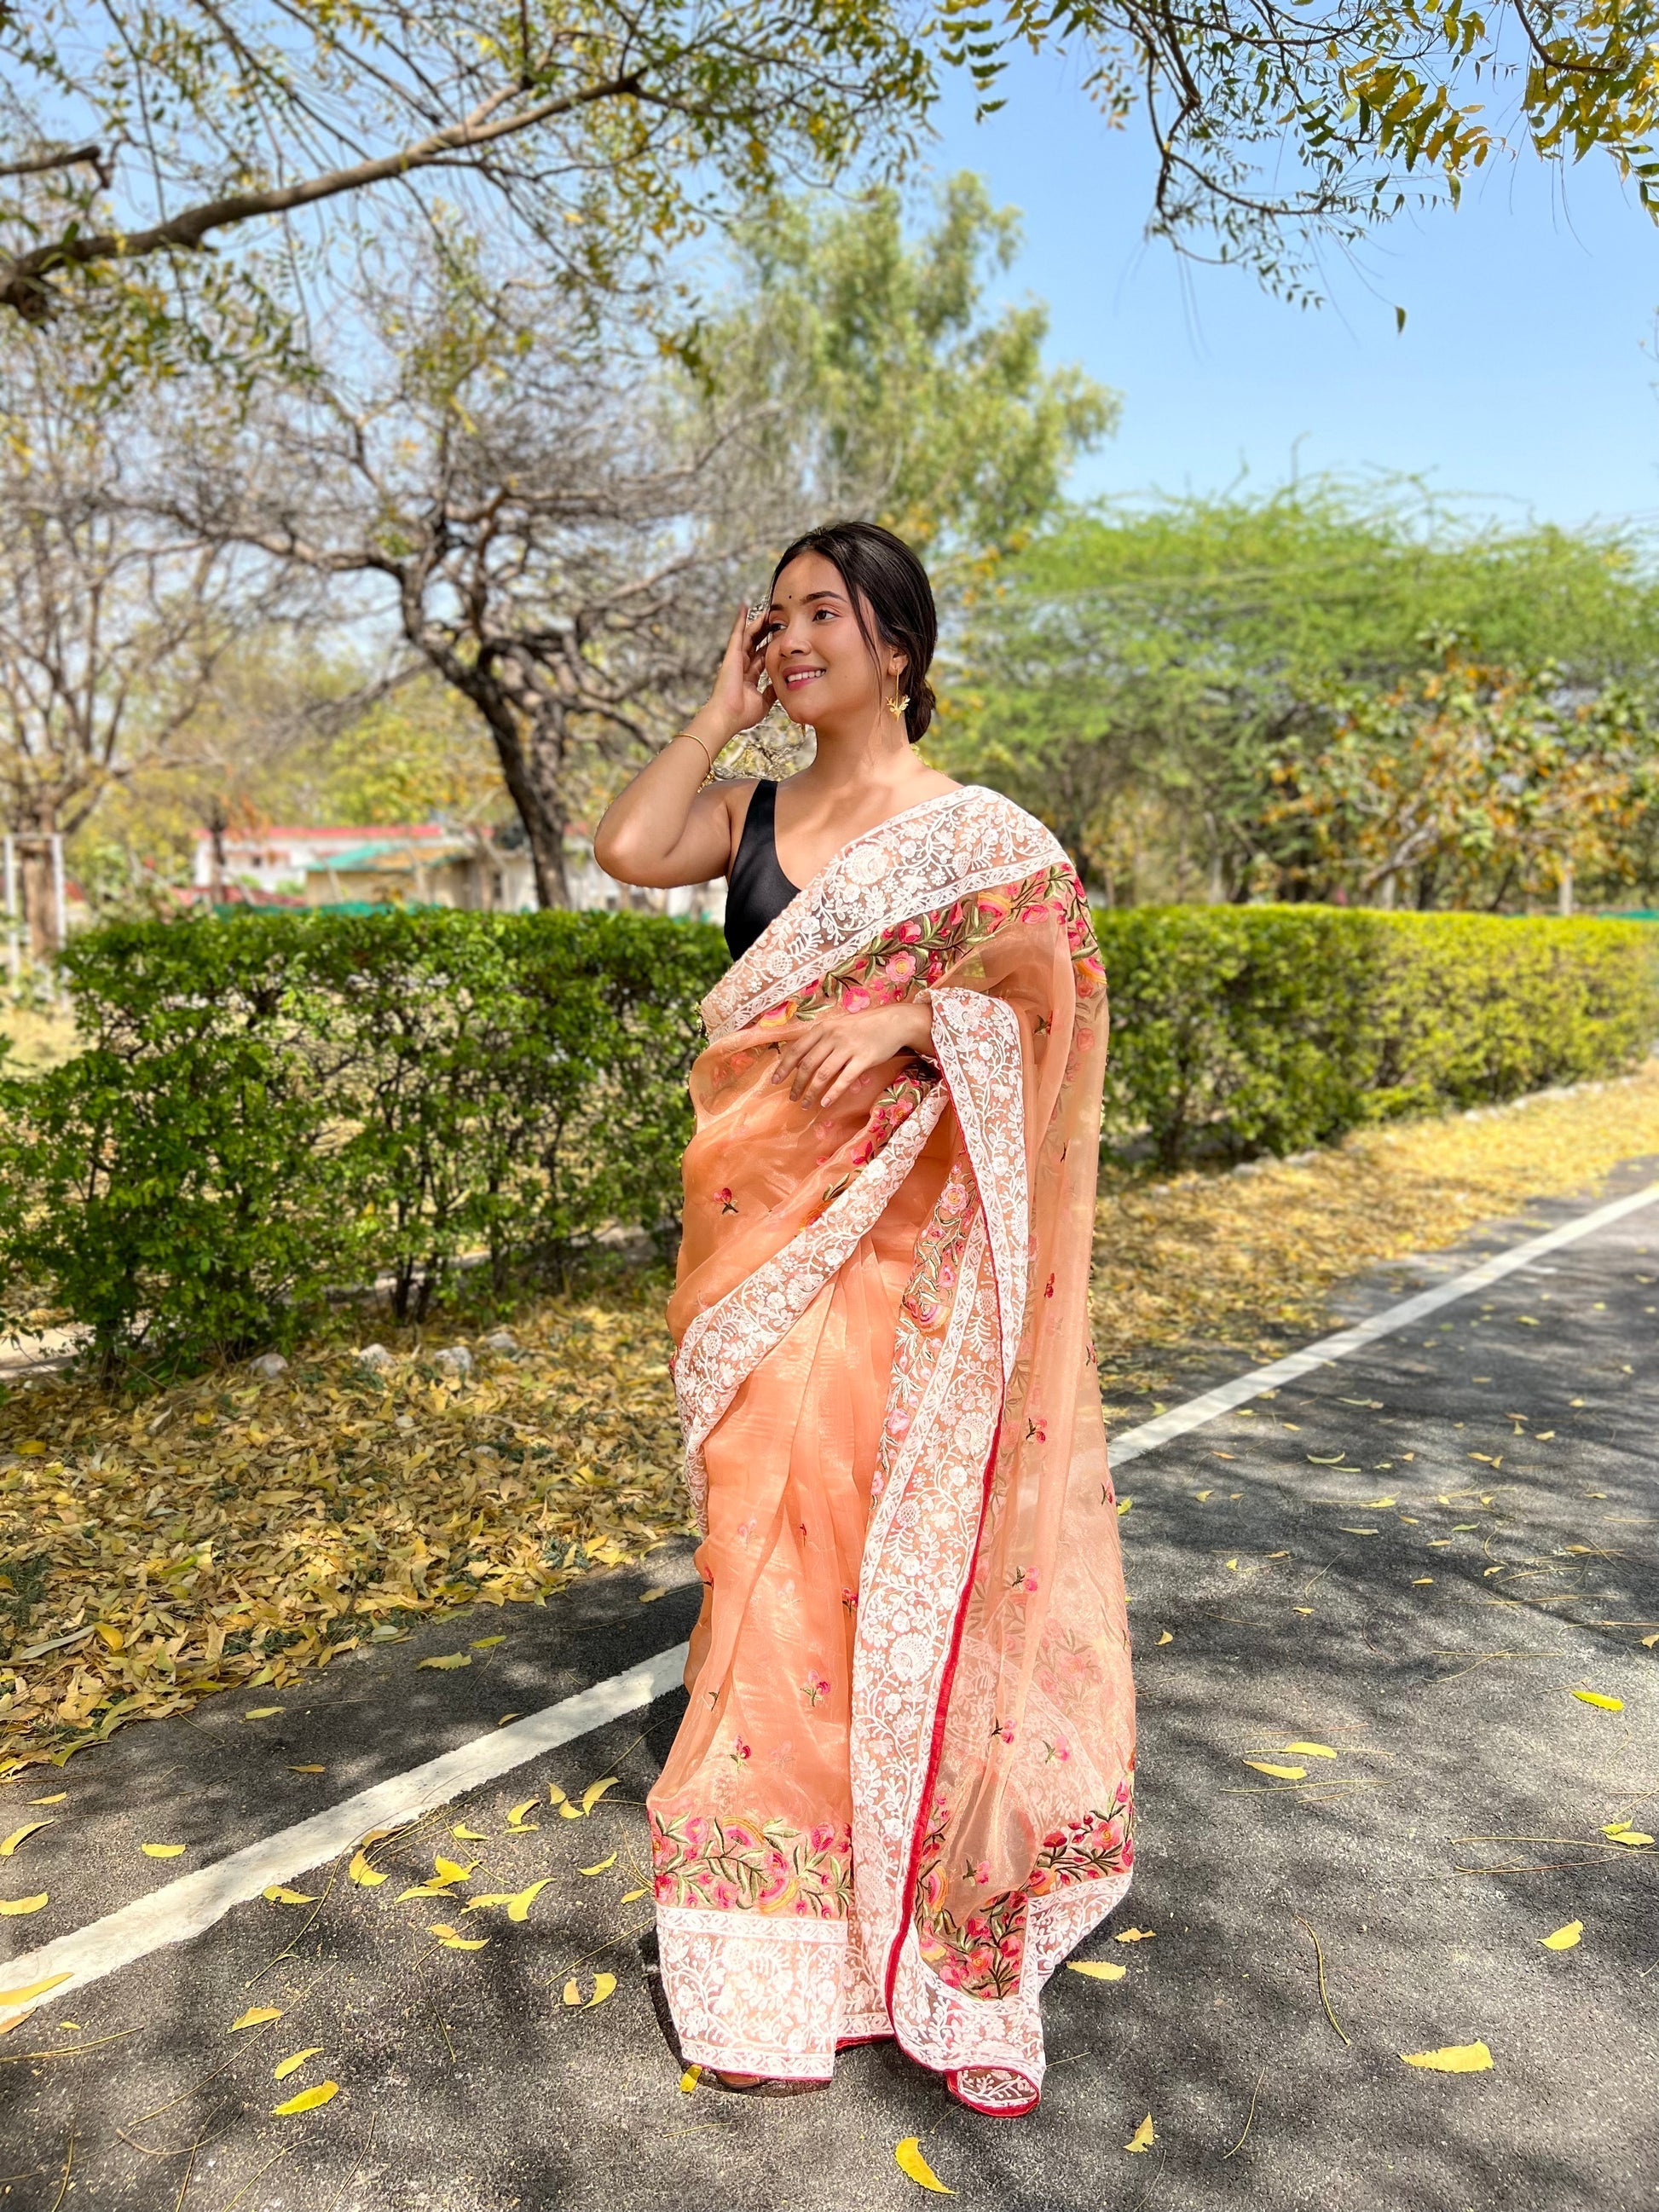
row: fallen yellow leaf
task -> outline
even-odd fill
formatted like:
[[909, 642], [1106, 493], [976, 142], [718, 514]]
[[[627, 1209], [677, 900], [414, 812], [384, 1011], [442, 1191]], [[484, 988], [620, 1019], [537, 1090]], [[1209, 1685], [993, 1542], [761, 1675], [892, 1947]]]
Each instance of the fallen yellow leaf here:
[[246, 1710], [242, 1716], [243, 1722], [253, 1721], [276, 1716], [284, 1710], [276, 1705]]
[[32, 1914], [45, 1907], [49, 1901], [49, 1893], [42, 1893], [35, 1896], [13, 1900], [0, 1900], [0, 1916], [21, 1917]]
[[1069, 1961], [1068, 1971], [1093, 1979], [1115, 1980], [1125, 1978], [1127, 1969], [1124, 1966], [1107, 1961]]
[[279, 2081], [287, 2079], [311, 2057], [319, 2054], [324, 2046], [310, 2046], [295, 2052], [279, 2063], [273, 2070], [273, 2080]]
[[542, 1878], [515, 1893], [486, 1893], [469, 1900], [465, 1909], [469, 1911], [472, 1910], [506, 1907], [510, 1920], [523, 1923], [527, 1917], [530, 1907], [541, 1889], [548, 1885], [549, 1878]]
[[1623, 1700], [1619, 1698], [1588, 1690], [1575, 1690], [1571, 1693], [1579, 1700], [1599, 1709], [1616, 1712], [1623, 1711]]
[[617, 1986], [617, 1977], [608, 1972], [601, 1972], [596, 1973], [594, 1992], [584, 2008], [592, 2008], [604, 2002], [614, 1991]]
[[1116, 1510], [1119, 1517], [1125, 1516], [1133, 1508], [1133, 1498], [1125, 1498], [1117, 1502]]
[[288, 2100], [272, 2108], [272, 2116], [290, 2116], [310, 2111], [328, 2102], [337, 2094], [339, 2086], [337, 2081], [328, 2081], [304, 2090]]
[[1583, 1931], [1583, 1922], [1574, 1920], [1540, 1940], [1543, 1947], [1559, 1951], [1575, 1948], [1579, 1942]]
[[264, 2008], [254, 2007], [246, 2010], [231, 2024], [229, 2032], [233, 2033], [280, 2019], [283, 2015], [283, 2008]]
[[21, 1443], [15, 1448], [21, 1455], [30, 1456], [45, 1456], [50, 1449], [47, 1443], [41, 1440], [31, 1439]]
[[1330, 1759], [1334, 1759], [1339, 1755], [1334, 1748], [1316, 1742], [1297, 1741], [1287, 1744], [1281, 1747], [1288, 1753]]
[[568, 1820], [579, 1820], [586, 1817], [581, 1807], [562, 1798], [557, 1803], [557, 1809], [561, 1818]]
[[452, 1825], [451, 1834], [460, 1840], [489, 1840], [488, 1832], [473, 1831], [463, 1822]]
[[302, 1774], [321, 1774], [327, 1771], [325, 1765], [319, 1764], [290, 1764], [289, 1771]]
[[502, 1715], [495, 1724], [497, 1728], [507, 1725], [522, 1717], [520, 1711], [514, 1711]]
[[36, 1981], [27, 1985], [0, 1991], [0, 2008], [13, 2007], [37, 1998], [71, 1978], [70, 1972], [64, 1971]]
[[592, 1866], [581, 1868], [579, 1871], [585, 1875], [592, 1876], [599, 1875], [610, 1869], [615, 1863], [619, 1851], [614, 1850], [609, 1856]]
[[1619, 1844], [1638, 1848], [1650, 1845], [1656, 1841], [1652, 1835], [1630, 1829], [1621, 1829], [1612, 1836], [1612, 1840]]
[[581, 1808], [584, 1814], [590, 1814], [593, 1807], [608, 1790], [618, 1784], [618, 1778], [612, 1776], [591, 1783], [584, 1791], [581, 1799]]
[[507, 1816], [509, 1832], [534, 1832], [538, 1824], [526, 1821], [525, 1816], [539, 1801], [532, 1797], [509, 1809]]
[[702, 2069], [701, 2065], [692, 2065], [686, 2068], [680, 2079], [679, 2087], [681, 2093], [689, 2094], [694, 2092], [701, 2077]]
[[493, 1649], [505, 1640], [504, 1634], [495, 1634], [481, 1638], [473, 1640], [471, 1648], [476, 1650]]
[[447, 1923], [436, 1923], [429, 1926], [428, 1932], [445, 1948], [455, 1950], [474, 1952], [487, 1947], [490, 1938], [469, 1939], [463, 1937], [456, 1929]]
[[185, 1846], [181, 1844], [144, 1843], [139, 1846], [143, 1854], [152, 1858], [163, 1859], [176, 1857], [184, 1852]]
[[1212, 1493], [1212, 1490], [1206, 1489], [1192, 1493], [1199, 1502], [1206, 1502]]
[[0, 1858], [9, 1858], [14, 1856], [18, 1848], [27, 1838], [46, 1826], [54, 1824], [51, 1820], [27, 1824], [16, 1829], [0, 1844]]
[[441, 1656], [425, 1658], [417, 1662], [417, 1669], [427, 1669], [448, 1671], [469, 1666], [471, 1662], [470, 1653], [463, 1651]]
[[1252, 1769], [1279, 1779], [1291, 1782], [1302, 1780], [1306, 1778], [1306, 1768], [1302, 1766], [1291, 1766], [1249, 1759], [1242, 1762]]
[[1483, 2040], [1473, 2044], [1449, 2046], [1415, 2054], [1400, 2054], [1404, 2063], [1423, 2069], [1451, 2073], [1466, 2073], [1490, 2070], [1493, 2064], [1492, 2056]]
[[1233, 1557], [1227, 1559], [1224, 1564], [1227, 1570], [1237, 1571], [1239, 1561], [1237, 1557]]
[[1156, 1931], [1131, 1928], [1116, 1933], [1112, 1939], [1120, 1943], [1125, 1943], [1154, 1939]]
[[[1651, 1650], [1659, 1644], [1659, 1632], [1643, 1637], [1640, 1640], [1644, 1647]], [[33, 1801], [36, 1802], [49, 1802], [47, 1801]]]
[[579, 2008], [582, 2002], [580, 1988], [574, 1977], [567, 1979], [562, 1993], [562, 2002], [568, 2008]]
[[358, 1885], [370, 1887], [384, 1883], [388, 1878], [386, 1873], [369, 1865], [364, 1849], [359, 1849], [350, 1861], [348, 1870], [350, 1881]]
[[1129, 2153], [1144, 2153], [1152, 2147], [1156, 2139], [1152, 2115], [1148, 2113], [1136, 2130], [1129, 2142], [1123, 2147]]
[[316, 1901], [313, 1894], [302, 1893], [284, 1885], [268, 1886], [262, 1893], [265, 1900], [276, 1904], [290, 1905], [303, 1905]]
[[652, 1894], [651, 1886], [647, 1885], [624, 1893], [618, 1901], [624, 1904], [641, 1899]]
[[935, 2193], [955, 2195], [955, 2191], [940, 2180], [921, 2150], [919, 2138], [914, 2136], [902, 2139], [895, 2148], [894, 2157], [898, 2167], [910, 2180], [921, 2187]]
[[549, 1801], [550, 1804], [556, 1806], [566, 1802], [566, 1796], [562, 1788], [555, 1783], [550, 1782], [548, 1787]]
[[61, 1791], [52, 1795], [40, 1796], [28, 1802], [31, 1806], [41, 1806], [59, 1804], [66, 1801], [68, 1792]]

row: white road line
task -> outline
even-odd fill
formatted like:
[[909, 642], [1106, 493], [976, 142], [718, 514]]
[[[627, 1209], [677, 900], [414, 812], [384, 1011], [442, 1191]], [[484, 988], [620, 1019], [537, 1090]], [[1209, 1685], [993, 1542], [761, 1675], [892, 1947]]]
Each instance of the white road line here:
[[19, 2004], [22, 1991], [52, 1976], [70, 1976], [48, 1994], [55, 2003], [103, 1976], [155, 1950], [204, 1933], [234, 1906], [256, 1897], [269, 1885], [289, 1882], [355, 1845], [368, 1831], [406, 1822], [607, 1723], [647, 1706], [680, 1684], [689, 1650], [683, 1643], [628, 1671], [464, 1745], [149, 1893], [93, 1923], [0, 1966], [0, 2008]]
[[1115, 1468], [1253, 1399], [1390, 1335], [1446, 1305], [1504, 1279], [1547, 1254], [1580, 1239], [1659, 1200], [1659, 1183], [1655, 1183], [1480, 1263], [1473, 1268], [1282, 1359], [1212, 1389], [1121, 1434], [1111, 1442], [1111, 1461]]
[[[62, 1972], [70, 1977], [37, 2001], [55, 2002], [152, 1951], [202, 1934], [232, 1908], [275, 1883], [289, 1882], [353, 1845], [367, 1831], [412, 1819], [605, 1723], [649, 1705], [680, 1683], [689, 1650], [684, 1642], [638, 1666], [430, 1761], [155, 1892], [72, 1934], [0, 1966], [0, 2030], [25, 1989]], [[1121, 1435], [1113, 1443], [1112, 1462], [1118, 1468], [1263, 1393], [1347, 1356], [1659, 1199], [1657, 1182], [1492, 1258], [1468, 1271], [1286, 1358], [1210, 1391]]]

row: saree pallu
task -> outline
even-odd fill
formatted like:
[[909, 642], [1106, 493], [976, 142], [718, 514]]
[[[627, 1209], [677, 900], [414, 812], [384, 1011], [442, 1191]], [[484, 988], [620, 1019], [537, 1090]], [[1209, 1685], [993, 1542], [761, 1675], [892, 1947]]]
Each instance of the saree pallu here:
[[[669, 1319], [704, 1595], [685, 1677], [690, 1705], [648, 1805], [662, 1981], [688, 2062], [782, 2078], [827, 2078], [838, 2046], [891, 2036], [977, 2110], [1010, 2116], [1036, 2105], [1045, 2065], [1038, 1995], [1054, 1966], [1122, 1898], [1132, 1869], [1133, 1706], [1117, 1522], [1086, 1310], [1108, 1018], [1103, 972], [1078, 878], [1049, 831], [1002, 796], [972, 787], [918, 805], [851, 842], [770, 925], [702, 1004], [709, 1038], [690, 1079], [697, 1127], [684, 1159], [684, 1236]], [[779, 1039], [830, 1011], [888, 1004], [927, 987], [937, 1064], [905, 1054], [826, 1111], [770, 1081]]]

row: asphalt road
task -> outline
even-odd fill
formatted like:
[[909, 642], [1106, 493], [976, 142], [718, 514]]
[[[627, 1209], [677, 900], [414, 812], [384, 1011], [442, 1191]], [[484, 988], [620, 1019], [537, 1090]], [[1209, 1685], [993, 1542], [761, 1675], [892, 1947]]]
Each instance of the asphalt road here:
[[[1114, 1983], [1059, 1972], [1045, 2006], [1052, 2067], [1040, 2112], [1012, 2124], [969, 2115], [889, 2046], [846, 2053], [830, 2091], [781, 2103], [682, 2090], [649, 2003], [637, 1942], [651, 1922], [641, 1802], [680, 1717], [678, 1693], [462, 1798], [374, 1854], [385, 1883], [354, 1884], [343, 1858], [296, 1884], [313, 1903], [239, 1905], [204, 1936], [130, 1963], [0, 2037], [0, 2212], [488, 2212], [589, 2206], [670, 2212], [896, 2212], [925, 2201], [892, 2154], [912, 2135], [963, 2204], [1023, 2212], [1246, 2211], [1637, 2212], [1659, 2203], [1659, 1850], [1611, 1841], [1610, 1825], [1659, 1832], [1659, 1203], [1435, 1317], [1136, 1461], [1121, 1480], [1141, 1709], [1139, 1869], [1130, 1899], [1086, 1951], [1128, 1969]], [[0, 1831], [51, 1818], [0, 1865], [0, 1899], [49, 1891], [46, 1911], [0, 1923], [0, 1956], [18, 1957], [257, 1838], [673, 1645], [695, 1617], [696, 1580], [683, 1547], [538, 1608], [475, 1609], [276, 1692], [230, 1694], [0, 1789]], [[1463, 1248], [1361, 1279], [1345, 1304], [1358, 1316], [1576, 1210], [1547, 1204]], [[1448, 2075], [1402, 2064], [1401, 2055], [1482, 2040], [1492, 2070]], [[474, 1869], [459, 1893], [404, 1899], [441, 1856]], [[521, 1923], [464, 1901], [546, 1880]], [[619, 1777], [585, 1819], [562, 1819], [548, 1796]], [[328, 2103], [291, 2118], [270, 2108], [323, 2080], [339, 2084]], [[1557, 1952], [1539, 1939], [1577, 1919], [1582, 1940]], [[526, 1833], [507, 1834], [508, 1809], [536, 1796]], [[1648, 1160], [1615, 1179], [1613, 1194], [1659, 1175]], [[465, 1668], [420, 1670], [419, 1659], [464, 1650]], [[488, 1948], [445, 1948], [434, 1924]], [[1152, 2148], [1123, 2148], [1150, 2112]], [[250, 2007], [282, 2016], [233, 2032]], [[315, 2048], [280, 2084], [278, 2063]]]

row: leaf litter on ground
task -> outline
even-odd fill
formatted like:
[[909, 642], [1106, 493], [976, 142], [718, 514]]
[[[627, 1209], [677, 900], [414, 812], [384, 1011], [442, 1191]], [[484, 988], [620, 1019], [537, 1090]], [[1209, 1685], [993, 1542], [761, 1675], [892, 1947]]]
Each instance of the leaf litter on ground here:
[[[636, 1564], [666, 1540], [694, 1533], [684, 1492], [662, 1311], [667, 1279], [648, 1268], [590, 1296], [548, 1298], [514, 1319], [520, 1351], [510, 1359], [477, 1346], [471, 1378], [439, 1378], [410, 1339], [392, 1368], [371, 1371], [339, 1346], [300, 1354], [275, 1382], [221, 1369], [138, 1395], [82, 1375], [41, 1374], [0, 1400], [0, 1618], [9, 1614], [10, 1656], [0, 1664], [0, 1778], [50, 1759], [59, 1764], [135, 1719], [167, 1717], [225, 1688], [287, 1687], [307, 1669], [471, 1603], [544, 1602], [592, 1570]], [[1184, 1364], [1224, 1352], [1275, 1354], [1326, 1325], [1328, 1293], [1360, 1267], [1445, 1246], [1531, 1198], [1584, 1188], [1624, 1158], [1659, 1149], [1659, 1069], [1497, 1111], [1364, 1131], [1311, 1159], [1268, 1164], [1249, 1176], [1188, 1173], [1164, 1183], [1109, 1176], [1098, 1209], [1092, 1322], [1107, 1397], [1170, 1389]]]

